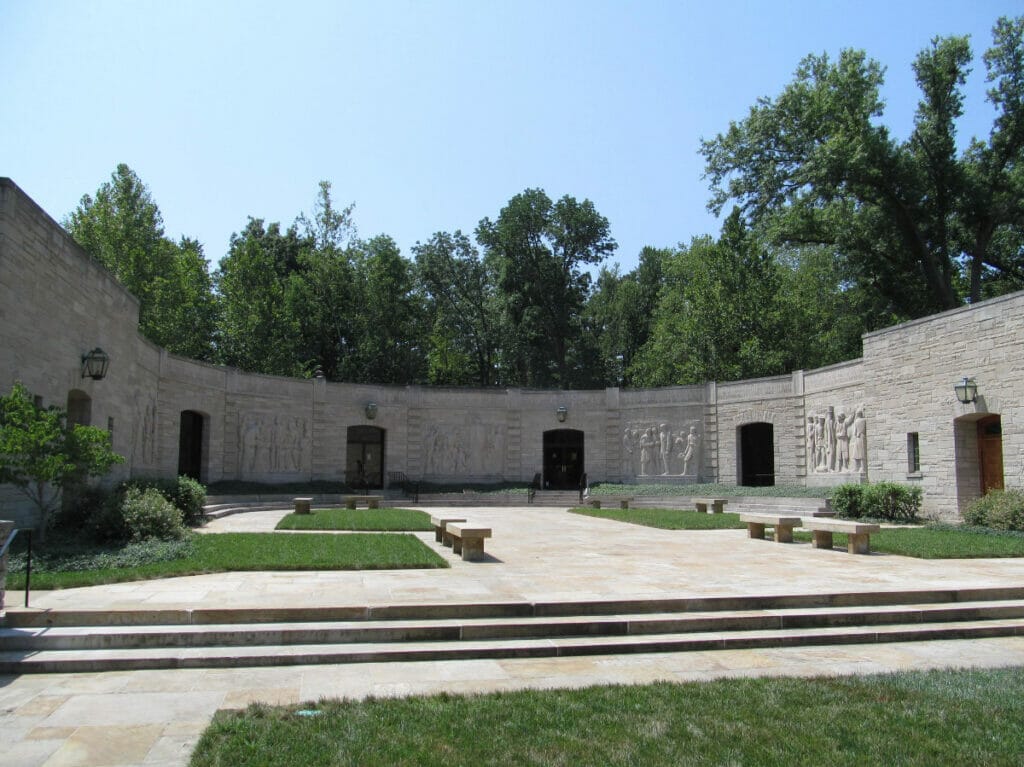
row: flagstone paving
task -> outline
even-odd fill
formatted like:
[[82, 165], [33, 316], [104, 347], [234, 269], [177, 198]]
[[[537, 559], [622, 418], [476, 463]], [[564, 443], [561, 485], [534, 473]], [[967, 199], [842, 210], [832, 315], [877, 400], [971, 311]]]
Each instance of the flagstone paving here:
[[[1024, 560], [925, 561], [880, 554], [865, 556], [748, 539], [742, 530], [691, 532], [657, 530], [568, 514], [563, 509], [523, 508], [457, 509], [460, 515], [494, 528], [484, 562], [464, 562], [443, 549], [452, 569], [383, 572], [231, 573], [33, 593], [33, 610], [222, 607], [331, 606], [493, 601], [535, 601], [820, 593], [846, 591], [1024, 586]], [[470, 693], [538, 687], [701, 680], [732, 676], [854, 674], [910, 669], [1024, 665], [1024, 637], [990, 639], [609, 656], [187, 670], [0, 676], [0, 763], [7, 767], [104, 767], [108, 765], [185, 765], [198, 737], [217, 709], [247, 706], [249, 702], [294, 703], [326, 697], [391, 696], [437, 692]], [[270, 531], [285, 511], [239, 514], [211, 522], [206, 532]], [[435, 548], [432, 532], [419, 536]], [[8, 593], [8, 599], [18, 605], [20, 594]]]

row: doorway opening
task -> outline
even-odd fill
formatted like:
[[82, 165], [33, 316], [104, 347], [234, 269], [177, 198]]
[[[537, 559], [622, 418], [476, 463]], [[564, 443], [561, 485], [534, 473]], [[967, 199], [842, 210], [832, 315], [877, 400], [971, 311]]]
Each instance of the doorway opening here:
[[984, 417], [977, 422], [977, 435], [981, 490], [982, 496], [993, 490], [1004, 490], [1004, 480], [1002, 441], [1001, 416], [997, 414]]
[[379, 489], [383, 487], [385, 439], [385, 430], [379, 427], [367, 426], [352, 426], [347, 428], [347, 441], [345, 479], [347, 484], [353, 488], [370, 489]]
[[584, 471], [584, 432], [572, 429], [559, 429], [544, 432], [543, 437], [543, 485], [545, 489], [560, 490], [578, 490]]
[[204, 456], [204, 429], [205, 416], [198, 411], [186, 410], [180, 413], [179, 448], [178, 474], [190, 477], [198, 481], [203, 482]]
[[774, 447], [773, 424], [765, 422], [757, 422], [741, 426], [738, 430], [738, 481], [741, 486], [775, 486], [774, 460]]

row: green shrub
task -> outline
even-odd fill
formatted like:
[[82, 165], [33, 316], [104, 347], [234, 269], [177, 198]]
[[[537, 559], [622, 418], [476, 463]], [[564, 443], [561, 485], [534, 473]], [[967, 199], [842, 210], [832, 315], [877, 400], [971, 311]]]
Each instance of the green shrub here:
[[869, 518], [897, 522], [910, 522], [915, 521], [921, 508], [922, 493], [920, 487], [912, 487], [890, 482], [884, 482], [870, 485], [846, 484], [837, 487], [832, 496], [831, 504], [838, 517], [849, 519]]
[[186, 535], [187, 531], [182, 522], [181, 511], [163, 496], [161, 492], [154, 488], [141, 489], [132, 487], [126, 490], [120, 507], [129, 538], [134, 541], [154, 539], [165, 540], [180, 540]]
[[911, 522], [915, 521], [920, 510], [922, 498], [922, 492], [920, 487], [902, 485], [890, 482], [882, 482], [866, 486], [864, 493], [865, 516], [873, 518], [896, 522]]
[[94, 517], [101, 514], [105, 505], [109, 502], [113, 494], [112, 490], [102, 487], [81, 486], [69, 493], [69, 488], [64, 489], [64, 500], [60, 509], [48, 520], [52, 530], [70, 534], [78, 534], [88, 530]]
[[122, 491], [128, 488], [147, 489], [155, 489], [181, 512], [183, 523], [189, 526], [195, 526], [201, 523], [204, 515], [203, 511], [206, 495], [206, 489], [201, 483], [187, 476], [179, 476], [173, 479], [157, 478], [138, 478], [127, 480], [120, 485]]
[[966, 524], [1001, 530], [1024, 531], [1024, 491], [1016, 490], [1003, 491], [999, 490], [993, 490], [972, 503], [964, 513], [963, 517]]
[[864, 486], [859, 484], [844, 484], [835, 488], [831, 498], [831, 507], [840, 518], [853, 519], [858, 519], [865, 516], [864, 503]]

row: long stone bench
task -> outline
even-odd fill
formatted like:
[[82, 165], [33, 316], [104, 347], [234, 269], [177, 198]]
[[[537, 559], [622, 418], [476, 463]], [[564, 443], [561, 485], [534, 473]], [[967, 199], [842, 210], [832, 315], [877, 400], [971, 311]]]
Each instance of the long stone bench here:
[[852, 554], [868, 554], [870, 550], [869, 542], [871, 534], [879, 532], [881, 527], [877, 524], [822, 518], [811, 518], [804, 520], [802, 527], [812, 531], [812, 543], [815, 548], [822, 548], [831, 549], [833, 545], [833, 533], [845, 533], [848, 537], [847, 551]]
[[451, 536], [453, 549], [453, 553], [460, 554], [463, 560], [469, 561], [482, 559], [484, 554], [484, 539], [492, 537], [492, 529], [465, 522], [451, 522], [446, 525], [445, 533]]
[[467, 521], [465, 517], [431, 516], [431, 523], [434, 528], [436, 542], [440, 542], [443, 546], [453, 547], [452, 537], [447, 533], [446, 526], [450, 523], [463, 523]]
[[621, 509], [629, 509], [629, 503], [633, 500], [633, 496], [589, 496], [583, 501], [593, 508], [598, 509], [602, 508], [602, 502], [606, 502], [610, 504], [618, 503]]
[[803, 521], [801, 517], [778, 514], [756, 513], [740, 513], [740, 520], [747, 524], [748, 538], [759, 539], [764, 539], [766, 527], [774, 527], [774, 541], [782, 543], [793, 542], [793, 528], [801, 526]]
[[374, 509], [379, 508], [379, 504], [383, 500], [383, 496], [373, 495], [347, 495], [342, 497], [347, 509], [355, 509], [359, 503], [366, 503], [368, 509]]
[[708, 513], [708, 508], [711, 507], [713, 513], [723, 513], [724, 507], [728, 502], [728, 499], [718, 498], [693, 498], [691, 501], [699, 513]]

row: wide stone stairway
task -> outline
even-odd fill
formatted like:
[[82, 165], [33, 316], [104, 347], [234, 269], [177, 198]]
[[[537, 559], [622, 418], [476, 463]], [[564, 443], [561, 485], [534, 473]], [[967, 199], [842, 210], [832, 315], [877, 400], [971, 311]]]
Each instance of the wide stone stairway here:
[[0, 673], [58, 672], [262, 666], [574, 656], [892, 642], [1024, 635], [1024, 588], [831, 593], [810, 595], [564, 602], [525, 602], [354, 607], [100, 611], [61, 610], [11, 614], [0, 634]]

